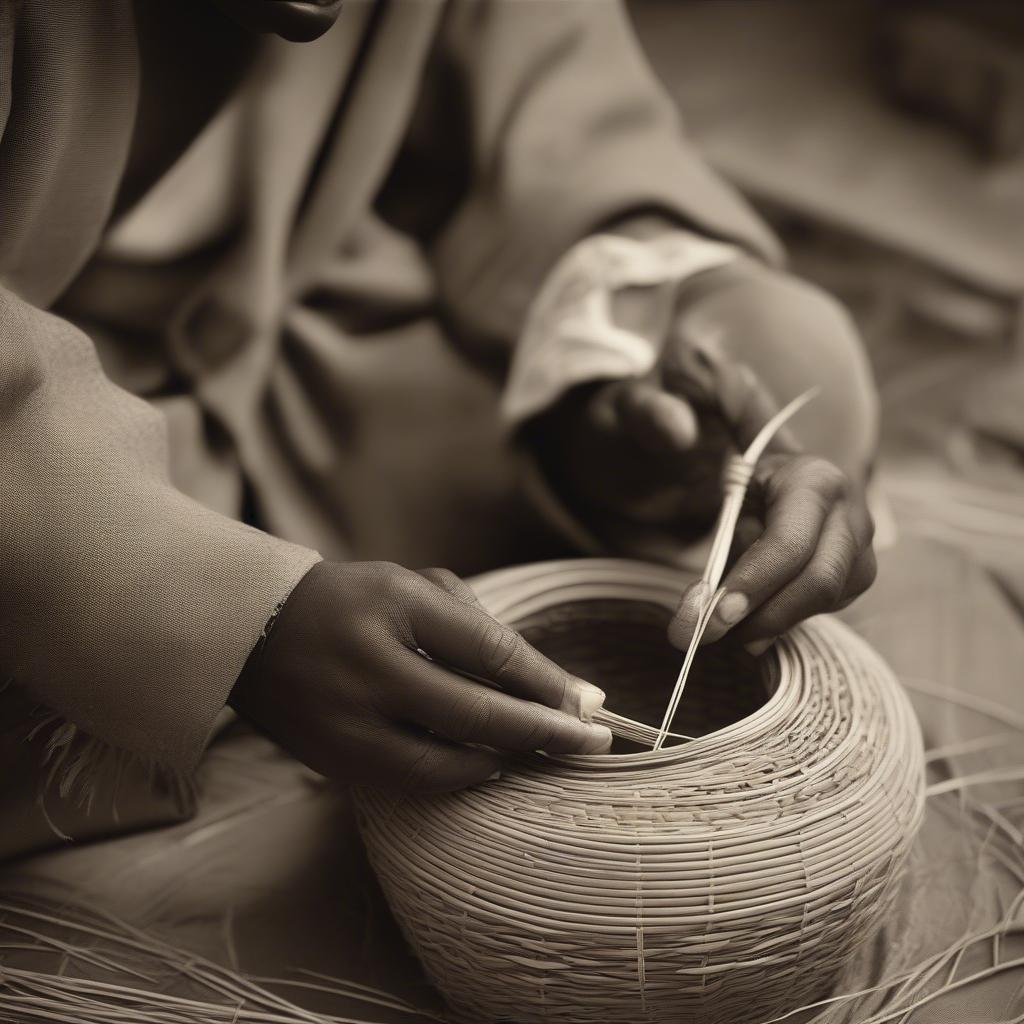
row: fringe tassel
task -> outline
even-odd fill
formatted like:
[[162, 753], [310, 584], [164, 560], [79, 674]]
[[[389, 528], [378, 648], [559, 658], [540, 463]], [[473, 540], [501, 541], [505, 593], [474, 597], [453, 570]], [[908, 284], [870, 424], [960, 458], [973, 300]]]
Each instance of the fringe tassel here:
[[40, 781], [35, 801], [54, 834], [65, 841], [72, 840], [52, 821], [45, 802], [55, 795], [63, 800], [72, 802], [90, 815], [100, 799], [108, 799], [113, 822], [120, 823], [117, 801], [126, 778], [145, 778], [149, 790], [155, 795], [170, 795], [175, 811], [187, 814], [196, 804], [195, 782], [191, 775], [168, 767], [150, 757], [112, 745], [89, 734], [57, 713], [37, 707], [35, 714], [43, 716], [31, 726], [24, 737], [25, 742], [35, 742], [46, 736], [42, 764], [46, 771]]

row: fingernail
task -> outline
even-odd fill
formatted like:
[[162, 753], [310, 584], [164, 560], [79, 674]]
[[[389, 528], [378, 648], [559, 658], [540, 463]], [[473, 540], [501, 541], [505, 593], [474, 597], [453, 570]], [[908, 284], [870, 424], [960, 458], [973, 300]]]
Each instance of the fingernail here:
[[744, 645], [746, 651], [755, 657], [759, 657], [763, 654], [774, 644], [777, 638], [775, 637], [754, 641]]
[[498, 781], [501, 777], [501, 770], [497, 770], [486, 778], [485, 782]]
[[749, 600], [746, 595], [736, 592], [728, 592], [721, 600], [714, 611], [717, 618], [731, 626], [737, 623], [747, 612], [749, 605]]
[[593, 716], [603, 705], [606, 698], [604, 691], [589, 683], [581, 680], [579, 699], [579, 716], [583, 722], [589, 722]]
[[746, 595], [736, 592], [729, 592], [720, 601], [716, 607], [711, 620], [703, 636], [703, 643], [709, 643], [717, 641], [733, 626], [743, 618], [749, 607], [749, 600]]
[[612, 734], [608, 728], [603, 726], [591, 726], [586, 744], [582, 752], [589, 754], [606, 753], [611, 748], [612, 742]]
[[687, 648], [694, 628], [702, 610], [710, 596], [710, 589], [706, 581], [700, 580], [693, 584], [684, 594], [668, 628], [668, 636], [670, 643], [683, 651]]

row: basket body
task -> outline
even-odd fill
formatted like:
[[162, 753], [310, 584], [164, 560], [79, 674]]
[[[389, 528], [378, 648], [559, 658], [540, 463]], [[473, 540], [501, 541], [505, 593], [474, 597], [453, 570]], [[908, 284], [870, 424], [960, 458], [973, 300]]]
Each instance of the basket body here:
[[[736, 691], [728, 679], [707, 680], [693, 700], [702, 706], [712, 731], [674, 747], [588, 757], [524, 757], [510, 765], [499, 780], [453, 795], [417, 797], [366, 791], [358, 795], [360, 822], [368, 852], [393, 911], [436, 986], [458, 1014], [478, 1022], [666, 1022], [702, 1024], [754, 1024], [826, 996], [853, 950], [873, 934], [888, 912], [923, 810], [923, 755], [916, 719], [895, 678], [874, 652], [841, 624], [822, 616], [801, 626], [779, 642], [768, 675], [753, 673], [762, 694], [757, 707], [736, 722], [715, 698]], [[665, 620], [687, 580], [671, 570], [607, 559], [511, 569], [482, 579], [477, 593], [498, 617], [524, 627], [529, 638], [584, 677], [588, 649], [604, 664], [588, 676], [612, 693], [628, 693], [633, 676], [643, 675], [645, 644], [616, 644], [619, 691], [608, 676], [609, 641], [631, 607]], [[652, 695], [655, 721], [671, 688], [671, 677]]]

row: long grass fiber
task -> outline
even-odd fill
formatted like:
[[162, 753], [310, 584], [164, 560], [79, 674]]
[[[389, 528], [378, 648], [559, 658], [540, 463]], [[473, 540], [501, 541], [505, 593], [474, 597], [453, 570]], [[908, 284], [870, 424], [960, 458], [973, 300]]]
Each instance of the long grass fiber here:
[[[397, 996], [341, 979], [294, 969], [282, 979], [247, 976], [172, 945], [66, 893], [57, 896], [21, 886], [0, 896], [0, 1021], [111, 1024], [116, 1022], [190, 1024], [224, 1021], [335, 1024], [342, 1020], [375, 1021], [396, 1010], [412, 1024], [422, 1020]], [[949, 1001], [971, 994], [976, 984], [1024, 978], [1020, 954], [1024, 932], [1024, 846], [1020, 835], [1022, 799], [1017, 788], [965, 785], [959, 790], [928, 794], [929, 822], [946, 819], [954, 829], [932, 834], [931, 847], [917, 848], [901, 902], [934, 902], [935, 890], [967, 906], [973, 902], [962, 869], [957, 869], [960, 882], [935, 876], [934, 858], [942, 856], [954, 864], [967, 855], [979, 880], [1001, 871], [1015, 897], [999, 899], [1002, 909], [993, 916], [969, 914], [955, 940], [943, 937], [941, 947], [921, 934], [922, 917], [907, 922], [898, 911], [882, 940], [886, 960], [876, 972], [870, 947], [854, 958], [831, 993], [779, 1015], [748, 1017], [751, 1024], [846, 1024], [915, 1024], [930, 1009], [946, 1022], [962, 1018]], [[939, 705], [956, 704], [973, 717], [981, 736], [930, 749], [928, 761], [1019, 750], [1024, 723], [1020, 713], [961, 691], [949, 691], [926, 679], [909, 678], [905, 685]], [[985, 1024], [1024, 1020], [1023, 994], [1014, 1002], [993, 1002]], [[323, 992], [339, 995], [347, 1007], [329, 1014], [316, 1005]], [[705, 680], [698, 672], [687, 700], [703, 702]], [[670, 679], [675, 662], [667, 655], [659, 676]], [[983, 775], [965, 764], [953, 779]], [[638, 601], [633, 619], [651, 622]], [[893, 934], [892, 927], [911, 929], [908, 935]], [[985, 719], [997, 730], [985, 734]]]
[[[0, 1022], [7, 1024], [279, 1024], [373, 1024], [385, 1009], [414, 1024], [435, 1018], [398, 997], [366, 985], [304, 972], [287, 978], [253, 978], [165, 942], [101, 910], [34, 893], [0, 896]], [[311, 990], [331, 994], [366, 1011], [357, 1017], [313, 1011], [274, 990]]]

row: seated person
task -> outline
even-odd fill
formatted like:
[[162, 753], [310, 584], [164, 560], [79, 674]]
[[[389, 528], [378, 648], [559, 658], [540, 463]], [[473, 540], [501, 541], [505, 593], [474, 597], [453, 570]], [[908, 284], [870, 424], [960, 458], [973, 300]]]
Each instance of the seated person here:
[[[0, 465], [4, 599], [0, 616], [4, 774], [0, 794], [4, 856], [172, 814], [147, 809], [146, 766], [187, 781], [227, 702], [310, 767], [339, 780], [435, 791], [470, 786], [494, 776], [509, 750], [604, 751], [611, 734], [589, 720], [604, 695], [551, 663], [486, 614], [452, 571], [403, 569], [396, 562], [479, 568], [500, 560], [485, 545], [513, 527], [490, 499], [512, 493], [515, 468], [497, 413], [500, 404], [539, 503], [576, 549], [672, 560], [714, 520], [724, 453], [747, 442], [780, 403], [816, 384], [821, 392], [762, 462], [709, 640], [730, 633], [757, 654], [803, 617], [844, 607], [871, 583], [875, 569], [864, 489], [877, 429], [871, 380], [851, 322], [831, 298], [780, 270], [777, 244], [739, 198], [703, 166], [685, 140], [616, 3], [585, 0], [524, 5], [511, 0], [339, 4], [296, 0], [84, 0], [68, 7], [26, 0], [0, 8]], [[685, 647], [703, 596], [698, 584], [684, 595], [670, 636]], [[76, 810], [75, 792], [93, 796], [91, 814]], [[453, 535], [477, 551], [453, 555]]]

